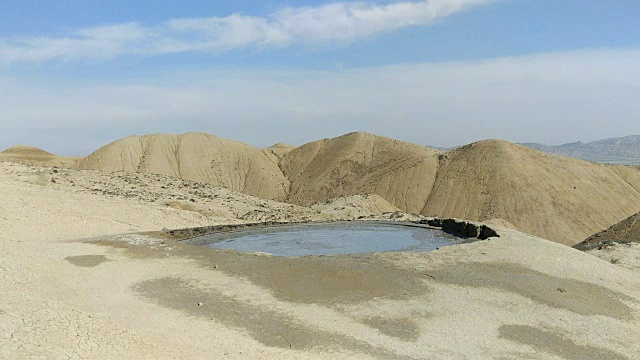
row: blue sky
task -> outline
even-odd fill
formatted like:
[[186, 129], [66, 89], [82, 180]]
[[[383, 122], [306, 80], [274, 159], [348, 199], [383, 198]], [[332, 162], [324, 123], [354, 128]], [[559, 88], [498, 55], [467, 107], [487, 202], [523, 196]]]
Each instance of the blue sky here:
[[64, 154], [85, 154], [112, 140], [135, 133], [203, 131], [265, 147], [279, 141], [298, 144], [359, 129], [426, 145], [450, 146], [487, 138], [503, 138], [511, 141], [558, 143], [640, 133], [640, 26], [635, 15], [640, 13], [640, 1], [429, 0], [337, 2], [333, 1], [138, 1], [36, 1], [4, 1], [0, 3], [0, 93], [6, 94], [0, 101], [0, 148], [22, 142]]

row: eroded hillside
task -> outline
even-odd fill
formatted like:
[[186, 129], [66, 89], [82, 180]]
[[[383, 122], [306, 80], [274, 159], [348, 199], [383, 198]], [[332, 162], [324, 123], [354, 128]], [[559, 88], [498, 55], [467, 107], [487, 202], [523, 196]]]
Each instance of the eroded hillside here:
[[342, 195], [366, 194], [370, 193], [377, 194], [404, 211], [412, 213], [421, 213], [428, 198], [435, 179], [438, 166], [438, 152], [428, 148], [366, 133], [352, 133], [337, 138], [321, 140], [304, 145], [288, 153], [280, 163], [285, 175], [291, 182], [291, 189], [287, 201], [302, 205], [308, 205]]
[[207, 183], [252, 195], [307, 206], [340, 196], [362, 194], [376, 194], [402, 211], [430, 216], [458, 217], [470, 220], [512, 224], [519, 230], [565, 244], [572, 245], [640, 211], [640, 171], [636, 168], [598, 164], [548, 154], [499, 140], [481, 141], [445, 153], [410, 143], [359, 132], [309, 143], [294, 149], [290, 146], [278, 144], [266, 150], [200, 133], [177, 135], [151, 135], [125, 138], [108, 145], [78, 163], [78, 168], [162, 174]]
[[491, 140], [476, 143], [448, 152], [442, 161], [433, 190], [422, 214], [427, 215], [453, 216], [473, 220], [503, 219], [511, 223], [519, 230], [566, 244], [572, 245], [584, 238], [609, 226], [640, 210], [640, 172], [631, 168], [622, 168], [555, 156], [503, 141]]
[[243, 143], [224, 139], [203, 133], [188, 133], [180, 135], [159, 134], [127, 137], [105, 146], [79, 162], [76, 166], [80, 169], [91, 169], [115, 172], [119, 171], [169, 175], [193, 181], [202, 182], [259, 197], [276, 200], [284, 200], [289, 192], [289, 182], [278, 166], [278, 158], [271, 150], [259, 149]]

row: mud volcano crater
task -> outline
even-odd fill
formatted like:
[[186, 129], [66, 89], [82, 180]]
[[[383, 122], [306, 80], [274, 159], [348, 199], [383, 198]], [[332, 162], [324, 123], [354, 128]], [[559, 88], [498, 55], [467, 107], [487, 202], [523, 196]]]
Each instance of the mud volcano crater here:
[[277, 223], [249, 224], [178, 230], [171, 235], [178, 236], [182, 235], [190, 245], [205, 246], [217, 249], [232, 249], [243, 252], [258, 253], [289, 257], [304, 256], [337, 255], [402, 251], [432, 251], [442, 247], [471, 242], [497, 236], [496, 232], [484, 225], [455, 219], [427, 219], [419, 222], [375, 221], [346, 221], [311, 223]]

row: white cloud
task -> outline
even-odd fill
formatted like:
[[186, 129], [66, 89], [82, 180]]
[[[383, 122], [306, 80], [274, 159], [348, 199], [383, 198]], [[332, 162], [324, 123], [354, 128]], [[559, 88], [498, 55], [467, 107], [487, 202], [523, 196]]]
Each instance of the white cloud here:
[[492, 2], [497, 0], [424, 0], [415, 2], [396, 2], [382, 5], [363, 2], [337, 2], [315, 7], [285, 8], [263, 17], [245, 16], [238, 14], [222, 17], [174, 19], [155, 26], [144, 26], [136, 23], [122, 24], [83, 29], [58, 36], [17, 36], [0, 39], [0, 64], [8, 65], [19, 62], [44, 62], [52, 60], [69, 60], [83, 58], [109, 58], [125, 54], [142, 54], [147, 56], [198, 51], [221, 52], [247, 47], [263, 48], [288, 46], [299, 43], [344, 43], [386, 32], [408, 27], [428, 25], [439, 19], [472, 7]]
[[18, 141], [15, 134], [23, 134], [25, 142], [40, 146], [39, 141], [50, 142], [49, 150], [64, 152], [70, 145], [89, 151], [116, 138], [136, 133], [204, 131], [264, 146], [279, 141], [297, 143], [357, 130], [363, 130], [420, 143], [441, 146], [456, 145], [486, 138], [503, 138], [512, 141], [558, 143], [640, 133], [640, 49], [582, 51], [453, 63], [403, 65], [324, 72], [231, 71], [215, 73], [181, 73], [166, 77], [131, 81], [126, 85], [109, 85], [94, 83], [70, 85], [68, 81], [58, 85], [42, 80], [38, 87], [9, 79], [0, 80], [0, 109], [0, 148]]

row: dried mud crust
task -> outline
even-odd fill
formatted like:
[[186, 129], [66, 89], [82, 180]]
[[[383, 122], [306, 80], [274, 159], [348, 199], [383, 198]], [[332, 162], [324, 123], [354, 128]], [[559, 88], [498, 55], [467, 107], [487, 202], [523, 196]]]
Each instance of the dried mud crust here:
[[[577, 316], [610, 318], [620, 321], [633, 321], [635, 312], [626, 304], [633, 300], [622, 294], [594, 284], [552, 276], [512, 263], [442, 263], [427, 271], [397, 265], [394, 259], [400, 255], [375, 254], [285, 258], [192, 246], [170, 239], [151, 247], [121, 243], [117, 247], [134, 258], [162, 258], [168, 256], [193, 260], [201, 270], [197, 279], [186, 276], [162, 276], [137, 282], [131, 288], [137, 295], [155, 304], [199, 318], [222, 323], [246, 333], [266, 347], [310, 351], [349, 351], [377, 358], [423, 358], [400, 352], [396, 349], [365, 341], [357, 335], [343, 332], [330, 321], [327, 327], [318, 327], [290, 307], [310, 309], [315, 322], [324, 313], [351, 319], [383, 339], [410, 347], [425, 331], [418, 325], [434, 317], [428, 310], [436, 286], [453, 286], [467, 288], [485, 288], [526, 298], [533, 304], [567, 311]], [[515, 325], [504, 325], [500, 330], [500, 337], [554, 355], [575, 358], [592, 350], [616, 360], [626, 358], [610, 350], [580, 345], [562, 336], [562, 332]], [[423, 306], [402, 314], [381, 314], [367, 305], [377, 302], [419, 303]], [[250, 290], [254, 286], [265, 291], [273, 297], [269, 306]], [[233, 292], [228, 281], [246, 281], [242, 293]], [[114, 242], [100, 241], [101, 245], [114, 246]]]
[[[104, 239], [92, 243], [124, 251], [127, 256], [138, 259], [155, 259], [180, 258], [195, 261], [204, 279], [220, 278], [224, 282], [247, 282], [242, 288], [242, 294], [238, 294], [228, 286], [182, 276], [163, 276], [135, 283], [131, 288], [137, 295], [155, 304], [201, 319], [217, 322], [246, 333], [264, 346], [292, 350], [349, 353], [381, 359], [413, 359], [417, 358], [350, 334], [328, 321], [326, 325], [319, 327], [303, 315], [290, 310], [291, 306], [313, 312], [310, 316], [315, 321], [325, 313], [354, 322], [371, 334], [409, 345], [419, 337], [419, 327], [415, 321], [422, 317], [430, 317], [428, 313], [410, 313], [408, 317], [398, 318], [372, 313], [366, 316], [355, 316], [339, 307], [362, 304], [371, 301], [405, 301], [422, 296], [431, 290], [421, 277], [371, 256], [346, 256], [289, 258], [266, 256], [193, 246], [171, 240], [160, 241], [152, 245], [135, 245], [122, 241]], [[250, 292], [253, 286], [274, 296], [268, 305]]]

